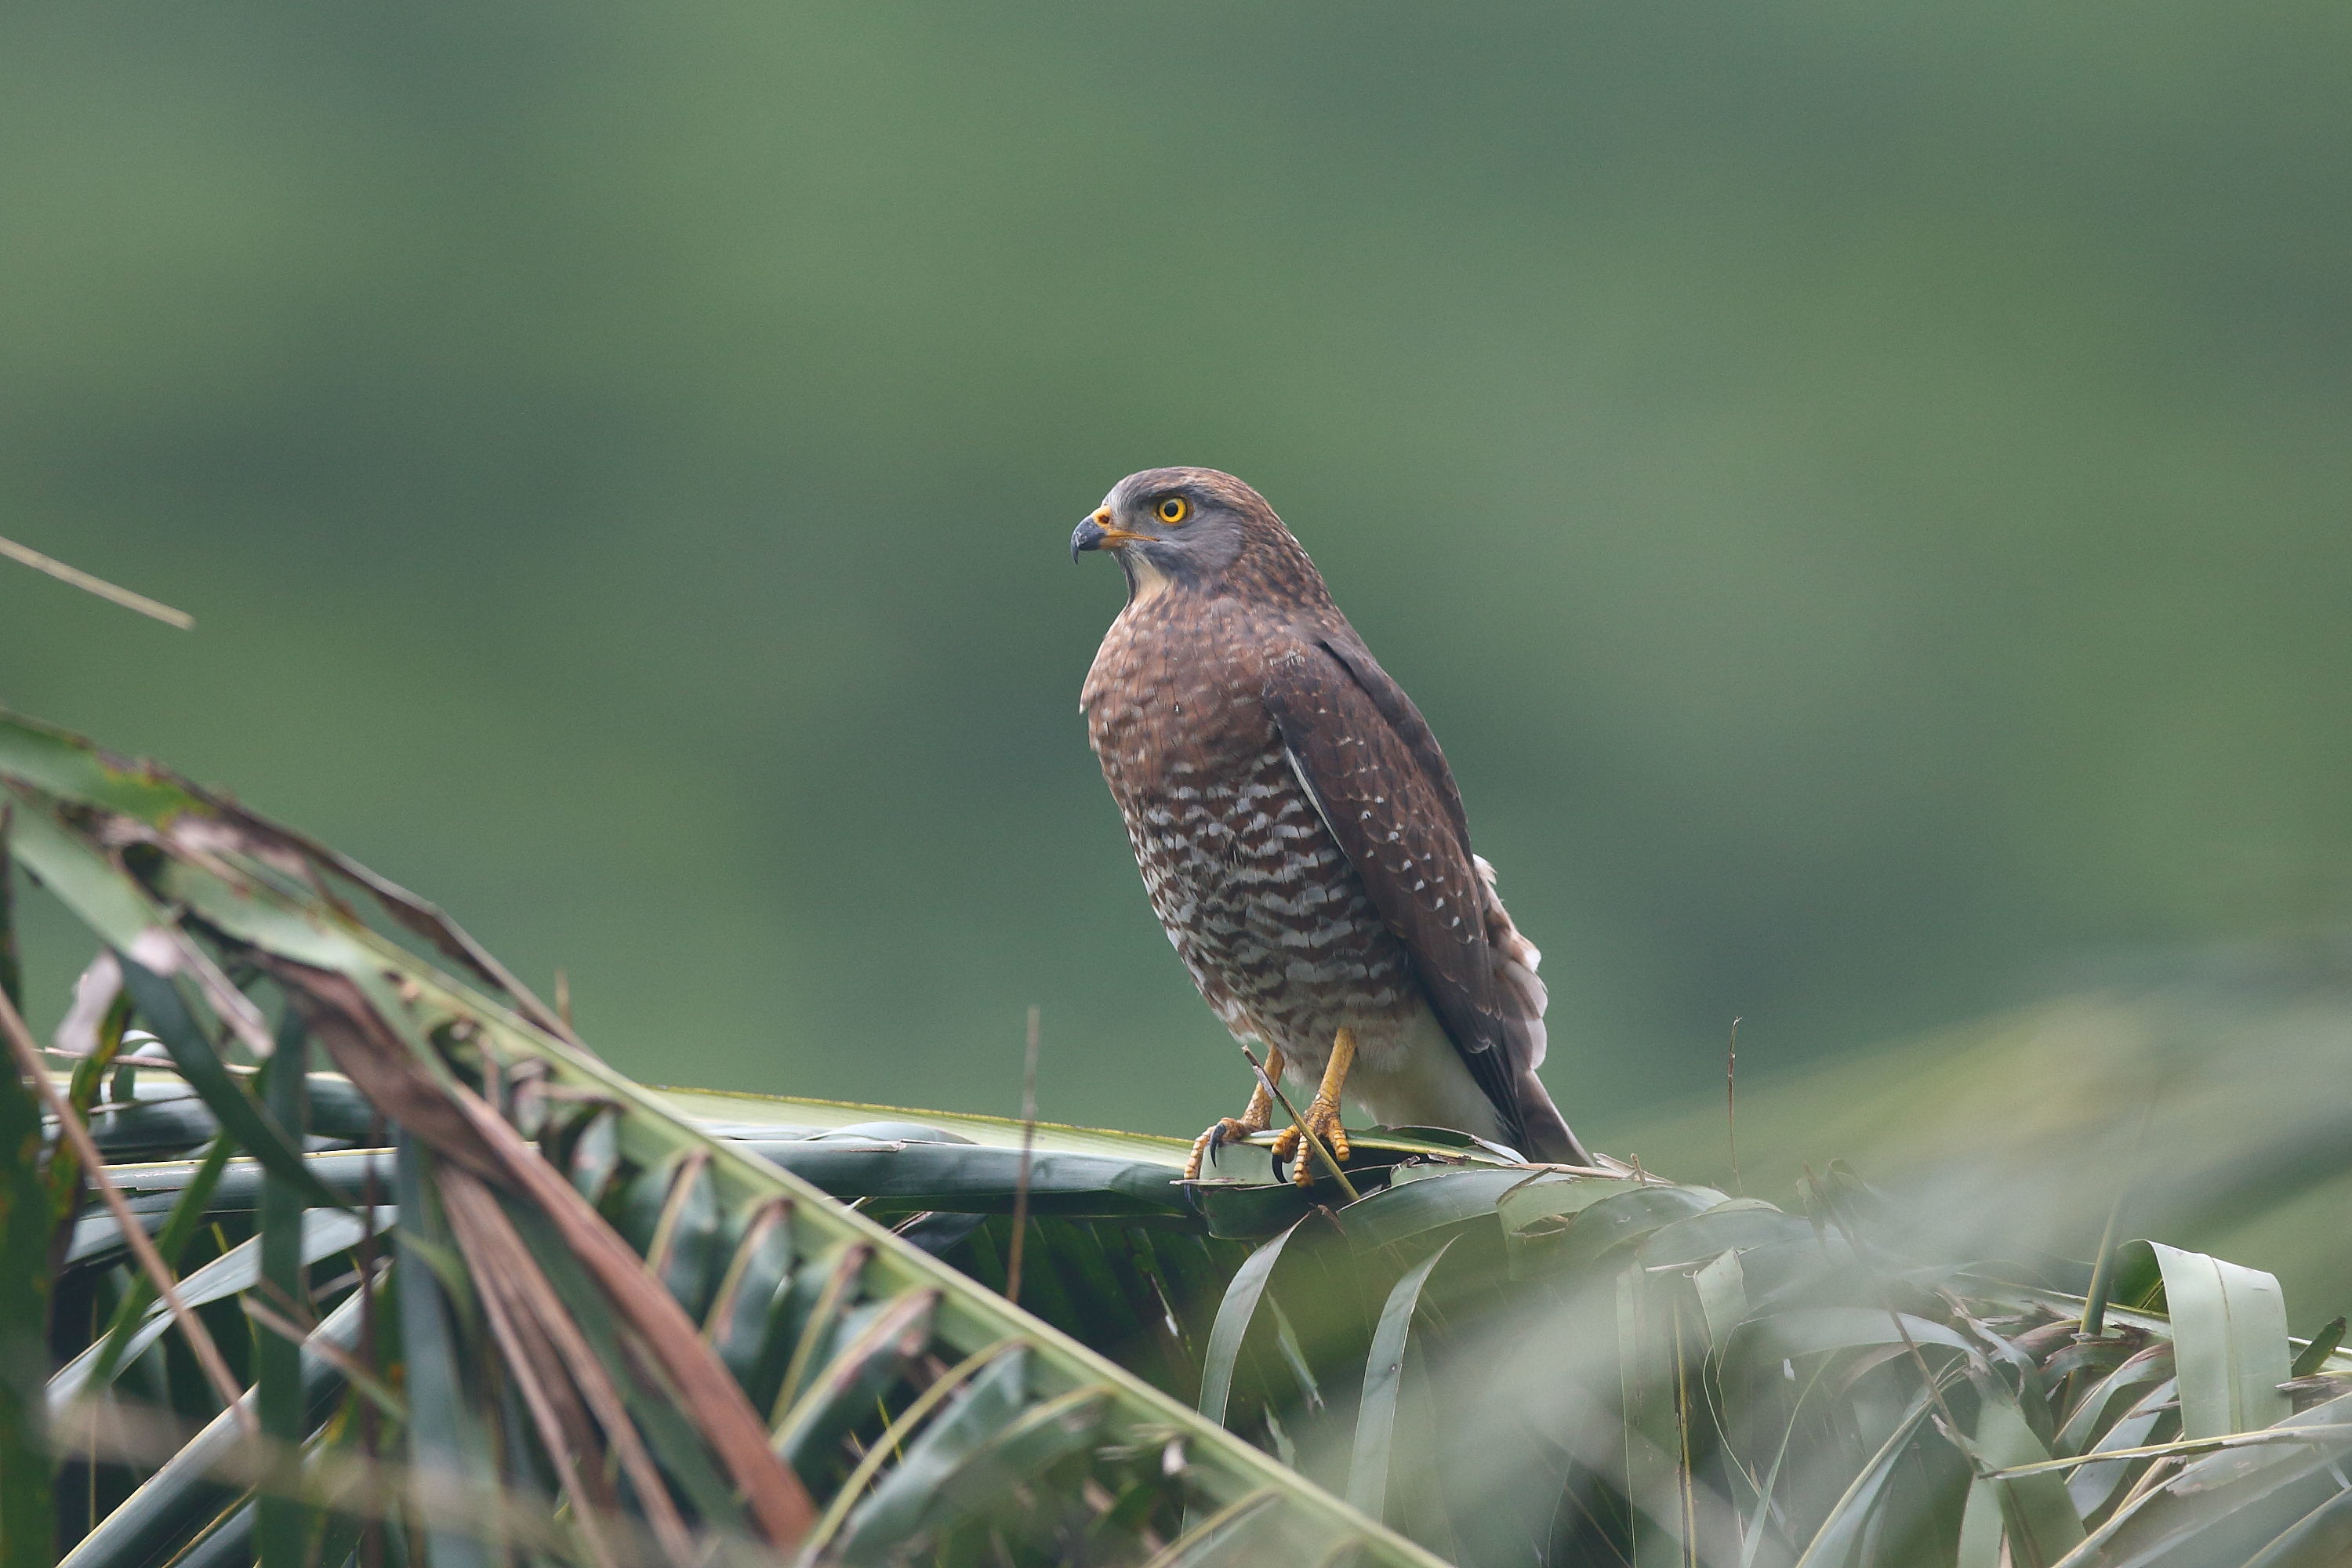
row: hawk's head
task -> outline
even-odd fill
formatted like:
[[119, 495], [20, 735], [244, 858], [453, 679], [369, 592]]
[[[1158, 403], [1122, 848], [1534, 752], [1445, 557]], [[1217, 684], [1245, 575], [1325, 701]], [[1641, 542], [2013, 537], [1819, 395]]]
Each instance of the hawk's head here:
[[1118, 481], [1098, 509], [1078, 525], [1070, 540], [1074, 562], [1081, 551], [1115, 551], [1129, 582], [1131, 598], [1147, 598], [1170, 586], [1200, 586], [1214, 583], [1244, 554], [1272, 551], [1305, 561], [1297, 545], [1265, 500], [1245, 482], [1214, 469], [1176, 467], [1144, 470]]

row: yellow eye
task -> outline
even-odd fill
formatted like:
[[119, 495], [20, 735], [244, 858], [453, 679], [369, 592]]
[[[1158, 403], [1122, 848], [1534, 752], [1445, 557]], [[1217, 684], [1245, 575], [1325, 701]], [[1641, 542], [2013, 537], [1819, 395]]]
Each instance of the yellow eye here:
[[1188, 501], [1181, 496], [1169, 496], [1158, 502], [1155, 510], [1159, 520], [1167, 524], [1178, 524], [1185, 521], [1191, 510]]

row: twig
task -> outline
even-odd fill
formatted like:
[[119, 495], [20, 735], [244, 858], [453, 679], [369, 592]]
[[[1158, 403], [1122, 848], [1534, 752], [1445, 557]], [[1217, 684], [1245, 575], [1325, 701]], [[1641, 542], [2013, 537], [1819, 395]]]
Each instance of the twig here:
[[2077, 1337], [2094, 1341], [2104, 1334], [2105, 1318], [2113, 1290], [2116, 1239], [2130, 1187], [2128, 1168], [2135, 1165], [2152, 1119], [2157, 1099], [2151, 1093], [2135, 1135], [2124, 1181], [2119, 1186], [2103, 1227]]
[[1736, 1112], [1736, 1074], [1738, 1029], [1742, 1018], [1736, 1016], [1731, 1022], [1727, 1061], [1727, 1114], [1729, 1159], [1736, 1194], [1744, 1197], [1744, 1188], [1739, 1171], [1737, 1148]]
[[1035, 1085], [1040, 1043], [1041, 1009], [1034, 1003], [1027, 1011], [1023, 1101], [1023, 1133], [1012, 1224], [1013, 1233], [1008, 1251], [1005, 1298], [1009, 1304], [1018, 1306], [1022, 1279], [1036, 1114]]
[[556, 1012], [567, 1030], [572, 1027], [571, 990], [567, 970], [561, 965], [554, 970], [553, 998]]
[[183, 630], [194, 628], [194, 616], [136, 593], [111, 584], [5, 538], [0, 538], [0, 554], [113, 603]]
[[1351, 1204], [1361, 1196], [1327, 1146], [1309, 1126], [1245, 1043], [1239, 1047], [1259, 1081], [1280, 1105], [1302, 1138], [1339, 1183]]
[[2334, 1441], [2352, 1434], [2352, 1424], [2333, 1423], [2294, 1427], [2282, 1426], [2133, 1447], [2095, 1451], [1985, 1472], [1985, 1479], [1996, 1480], [2063, 1471], [2097, 1462], [2170, 1456], [2282, 1442]]
[[[685, 1524], [616, 1387], [500, 1203], [478, 1179], [452, 1163], [436, 1162], [436, 1175], [454, 1240], [478, 1271], [486, 1319], [518, 1373], [534, 1377], [542, 1368], [520, 1336], [527, 1328], [552, 1367], [564, 1368], [580, 1397], [604, 1432], [613, 1455], [638, 1498], [649, 1531], [672, 1563], [693, 1561]], [[562, 1479], [587, 1507], [602, 1505], [595, 1470], [574, 1467]], [[540, 1379], [541, 1392], [550, 1392], [549, 1379]], [[562, 1462], [553, 1446], [550, 1457]]]
[[[247, 1296], [239, 1300], [244, 1312], [268, 1331], [322, 1359], [336, 1369], [370, 1403], [396, 1419], [405, 1419], [406, 1406], [402, 1397], [380, 1379], [353, 1353], [317, 1336], [317, 1323], [304, 1327]], [[362, 1289], [375, 1289], [376, 1280], [363, 1281]]]
[[5, 1033], [20, 1071], [31, 1081], [51, 1114], [58, 1118], [60, 1137], [72, 1145], [84, 1171], [120, 1226], [126, 1245], [150, 1279], [209, 1380], [249, 1437], [259, 1435], [256, 1413], [241, 1402], [245, 1392], [231, 1373], [208, 1331], [181, 1297], [175, 1279], [114, 1183], [90, 1134], [60, 1094], [42, 1063], [29, 1030], [5, 994], [0, 994], [0, 1033]]

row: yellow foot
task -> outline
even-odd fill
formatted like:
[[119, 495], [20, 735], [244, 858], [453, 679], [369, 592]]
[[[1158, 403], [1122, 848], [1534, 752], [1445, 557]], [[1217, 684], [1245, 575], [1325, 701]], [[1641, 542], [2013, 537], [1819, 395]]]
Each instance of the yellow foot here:
[[[1343, 1127], [1339, 1105], [1318, 1094], [1304, 1113], [1305, 1123], [1328, 1150], [1334, 1161], [1344, 1163], [1350, 1152], [1350, 1143]], [[1304, 1188], [1329, 1173], [1320, 1158], [1302, 1140], [1297, 1126], [1282, 1129], [1271, 1149], [1276, 1161], [1294, 1160], [1290, 1180]]]
[[1205, 1131], [1193, 1142], [1183, 1173], [1185, 1181], [1198, 1180], [1204, 1162], [1215, 1149], [1228, 1142], [1243, 1141], [1265, 1128], [1266, 1121], [1259, 1118], [1254, 1125], [1246, 1117], [1239, 1119], [1227, 1117]]
[[[1195, 1139], [1182, 1176], [1185, 1181], [1198, 1180], [1204, 1161], [1214, 1149], [1226, 1142], [1243, 1140], [1265, 1130], [1271, 1123], [1273, 1100], [1263, 1081], [1254, 1089], [1243, 1118], [1224, 1118]], [[1269, 1081], [1283, 1072], [1283, 1058], [1278, 1048], [1269, 1047], [1265, 1069]]]
[[[1338, 1027], [1318, 1091], [1304, 1116], [1304, 1124], [1322, 1143], [1334, 1163], [1344, 1163], [1351, 1146], [1341, 1124], [1339, 1106], [1343, 1087], [1355, 1058], [1356, 1041], [1350, 1027]], [[1321, 1158], [1310, 1148], [1303, 1148], [1297, 1126], [1282, 1131], [1273, 1149], [1276, 1161], [1296, 1156], [1291, 1180], [1300, 1187], [1309, 1186], [1328, 1171]]]

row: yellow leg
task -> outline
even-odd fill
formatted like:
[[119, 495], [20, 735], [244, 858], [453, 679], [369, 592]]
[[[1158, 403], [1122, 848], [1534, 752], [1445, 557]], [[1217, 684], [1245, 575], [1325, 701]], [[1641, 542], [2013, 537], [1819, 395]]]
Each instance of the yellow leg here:
[[[1198, 1180], [1204, 1159], [1217, 1146], [1226, 1142], [1244, 1139], [1265, 1129], [1271, 1124], [1273, 1100], [1263, 1081], [1255, 1087], [1244, 1115], [1240, 1119], [1225, 1118], [1196, 1138], [1184, 1171], [1185, 1181]], [[1265, 1069], [1268, 1079], [1277, 1079], [1283, 1069], [1283, 1059], [1279, 1048], [1268, 1047]]]
[[[1341, 1092], [1354, 1058], [1356, 1045], [1352, 1031], [1342, 1026], [1336, 1033], [1332, 1049], [1317, 1093], [1303, 1117], [1306, 1125], [1329, 1151], [1334, 1160], [1344, 1162], [1351, 1149], [1341, 1121]], [[1295, 1158], [1291, 1179], [1298, 1185], [1307, 1186], [1325, 1173], [1312, 1149], [1304, 1147], [1297, 1126], [1282, 1131], [1272, 1150], [1277, 1160]]]

